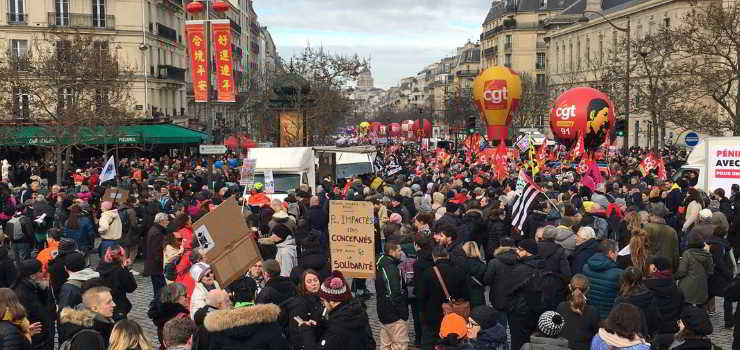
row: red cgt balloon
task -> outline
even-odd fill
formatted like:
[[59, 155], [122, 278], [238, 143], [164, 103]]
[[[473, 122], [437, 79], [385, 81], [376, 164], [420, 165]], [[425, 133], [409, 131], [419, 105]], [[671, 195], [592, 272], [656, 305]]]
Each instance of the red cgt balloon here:
[[584, 134], [584, 144], [587, 151], [594, 150], [601, 146], [608, 136], [613, 139], [615, 128], [616, 117], [614, 105], [605, 94], [595, 89], [586, 87], [578, 87], [566, 91], [557, 98], [554, 106], [550, 113], [550, 126], [555, 138], [567, 145], [571, 145], [579, 136], [579, 132]]

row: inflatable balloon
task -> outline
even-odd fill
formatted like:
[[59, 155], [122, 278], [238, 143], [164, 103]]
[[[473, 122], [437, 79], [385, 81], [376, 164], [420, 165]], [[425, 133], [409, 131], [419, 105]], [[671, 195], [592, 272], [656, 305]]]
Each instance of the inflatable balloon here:
[[[432, 133], [432, 124], [429, 120], [425, 119], [423, 121], [417, 120], [414, 121], [413, 130], [415, 134], [415, 135], [420, 136], [419, 135], [424, 138], [428, 138], [431, 137]], [[421, 133], [418, 131], [421, 130]]]
[[370, 123], [366, 121], [362, 122], [360, 124], [361, 129], [362, 128], [366, 128], [370, 127]]
[[518, 109], [521, 96], [521, 81], [519, 74], [506, 67], [495, 66], [487, 69], [479, 74], [475, 79], [473, 83], [473, 102], [480, 114], [481, 119], [487, 127], [488, 140], [497, 140], [508, 135], [508, 126], [511, 122], [513, 113]]
[[615, 127], [616, 119], [614, 105], [605, 94], [595, 89], [587, 87], [578, 87], [566, 91], [557, 98], [549, 117], [551, 129], [556, 139], [567, 145], [573, 144], [582, 132], [584, 136], [584, 146], [587, 151], [594, 150], [601, 146], [606, 139], [607, 135], [611, 137]]
[[384, 137], [388, 135], [388, 126], [383, 124], [380, 124], [378, 128], [378, 134], [380, 137]]
[[389, 136], [393, 137], [397, 137], [401, 136], [401, 125], [398, 123], [391, 123], [389, 126]]

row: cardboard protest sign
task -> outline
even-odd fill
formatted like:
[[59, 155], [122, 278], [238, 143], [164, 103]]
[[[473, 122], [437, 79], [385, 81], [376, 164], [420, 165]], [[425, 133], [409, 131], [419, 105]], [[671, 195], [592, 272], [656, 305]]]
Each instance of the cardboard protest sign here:
[[244, 159], [243, 164], [240, 170], [240, 185], [249, 187], [253, 186], [254, 182], [254, 172], [256, 165], [256, 159]]
[[111, 187], [105, 190], [102, 201], [108, 201], [115, 202], [120, 205], [126, 202], [129, 196], [129, 191], [121, 188], [115, 187]]
[[274, 193], [275, 189], [274, 184], [273, 170], [265, 170], [264, 173], [264, 183], [265, 193], [270, 194]]
[[250, 231], [242, 217], [240, 209], [233, 195], [200, 219], [193, 226], [193, 239], [205, 252], [205, 256], [220, 284], [225, 287], [235, 280], [241, 278], [253, 264], [262, 259], [256, 243], [252, 236]]
[[375, 263], [373, 209], [372, 203], [363, 201], [354, 201], [332, 200], [330, 204], [329, 227], [331, 259], [331, 269], [341, 271], [346, 277], [375, 279]]

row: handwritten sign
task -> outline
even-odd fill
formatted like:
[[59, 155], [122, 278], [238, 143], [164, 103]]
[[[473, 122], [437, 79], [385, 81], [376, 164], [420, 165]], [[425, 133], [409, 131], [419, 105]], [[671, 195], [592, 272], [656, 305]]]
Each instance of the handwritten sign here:
[[256, 159], [244, 159], [243, 164], [240, 170], [240, 185], [249, 187], [251, 188], [254, 183], [254, 172], [256, 164]]
[[331, 259], [331, 269], [341, 271], [346, 277], [375, 279], [375, 250], [373, 217], [373, 208], [372, 203], [363, 201], [353, 201], [331, 200], [330, 205], [330, 218], [329, 227]]
[[274, 193], [275, 189], [274, 181], [273, 172], [272, 170], [265, 170], [264, 173], [264, 182], [265, 193], [270, 194]]

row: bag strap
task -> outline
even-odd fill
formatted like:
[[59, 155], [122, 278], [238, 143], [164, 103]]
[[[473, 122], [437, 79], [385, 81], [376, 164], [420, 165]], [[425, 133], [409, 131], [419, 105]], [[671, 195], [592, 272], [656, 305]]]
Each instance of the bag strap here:
[[433, 269], [435, 273], [437, 278], [441, 285], [445, 295], [449, 302], [452, 302], [452, 300], [449, 293], [446, 285], [443, 279], [437, 266], [433, 266]]

